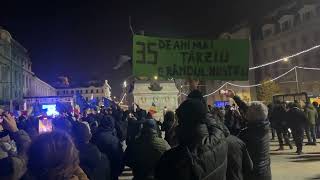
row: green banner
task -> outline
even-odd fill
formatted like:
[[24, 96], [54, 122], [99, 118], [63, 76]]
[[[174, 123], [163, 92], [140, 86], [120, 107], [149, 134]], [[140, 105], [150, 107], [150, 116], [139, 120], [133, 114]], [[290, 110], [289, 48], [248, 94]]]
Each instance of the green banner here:
[[137, 35], [135, 35], [133, 39], [133, 74], [136, 76], [152, 77], [157, 76], [165, 78], [180, 78], [184, 79], [188, 78], [197, 79], [226, 80], [248, 80], [249, 45], [249, 40], [205, 40], [183, 39], [175, 39], [152, 37]]

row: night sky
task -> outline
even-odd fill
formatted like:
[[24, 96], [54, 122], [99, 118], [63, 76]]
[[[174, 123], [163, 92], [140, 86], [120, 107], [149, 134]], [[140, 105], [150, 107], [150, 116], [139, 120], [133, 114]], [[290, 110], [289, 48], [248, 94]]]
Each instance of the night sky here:
[[33, 71], [43, 80], [51, 83], [57, 80], [58, 76], [68, 76], [71, 82], [81, 82], [95, 79], [99, 80], [108, 79], [114, 89], [113, 93], [119, 95], [115, 91], [120, 88], [123, 79], [130, 75], [131, 71], [130, 63], [116, 71], [111, 68], [117, 63], [117, 57], [122, 54], [131, 55], [131, 48], [132, 36], [128, 24], [128, 17], [132, 16], [132, 24], [136, 34], [141, 30], [145, 30], [145, 35], [155, 36], [215, 38], [217, 34], [229, 29], [235, 24], [247, 19], [252, 22], [259, 21], [260, 16], [287, 0], [225, 0], [191, 1], [192, 3], [185, 1], [163, 0], [159, 1], [145, 0], [119, 0], [115, 2], [104, 0], [99, 1], [63, 0], [55, 1], [12, 0], [5, 2], [1, 2], [0, 19], [0, 26], [8, 30], [16, 40], [22, 44], [29, 51], [33, 65]]

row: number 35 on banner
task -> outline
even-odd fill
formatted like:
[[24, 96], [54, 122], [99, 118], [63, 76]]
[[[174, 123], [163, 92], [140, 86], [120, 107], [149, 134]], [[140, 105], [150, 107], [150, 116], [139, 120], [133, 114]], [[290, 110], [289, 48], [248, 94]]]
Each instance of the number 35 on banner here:
[[248, 80], [249, 50], [249, 41], [244, 39], [245, 40], [205, 40], [183, 39], [175, 39], [151, 37], [135, 35], [133, 39], [133, 74], [136, 76], [152, 77], [157, 76], [164, 78], [186, 78], [205, 79], [228, 80]]

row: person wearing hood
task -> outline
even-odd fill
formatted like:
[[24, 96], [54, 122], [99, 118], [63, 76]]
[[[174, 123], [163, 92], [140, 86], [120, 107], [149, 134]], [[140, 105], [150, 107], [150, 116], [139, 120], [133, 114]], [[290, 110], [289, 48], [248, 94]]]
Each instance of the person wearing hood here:
[[130, 144], [127, 148], [125, 158], [126, 165], [132, 168], [133, 173], [134, 177], [133, 180], [154, 180], [154, 171], [155, 167], [161, 156], [164, 152], [170, 149], [170, 145], [162, 138], [158, 137], [157, 128], [157, 124], [155, 120], [151, 119], [147, 119], [143, 124], [141, 135], [136, 139], [135, 143]]
[[288, 106], [287, 116], [286, 116], [289, 128], [293, 131], [292, 132], [293, 139], [297, 148], [296, 154], [297, 152], [299, 155], [302, 154], [303, 143], [304, 135], [304, 127], [308, 120], [307, 119], [303, 111], [297, 106], [300, 106], [296, 103], [289, 103]]
[[[163, 154], [156, 168], [155, 176], [157, 180], [175, 180], [179, 179], [188, 180], [201, 180], [199, 179], [213, 180], [217, 179], [222, 180], [226, 180], [227, 162], [227, 156], [228, 146], [225, 137], [224, 129], [213, 119], [208, 117], [208, 111], [207, 106], [204, 101], [200, 92], [190, 92], [192, 96], [182, 103], [176, 111], [178, 120], [177, 133], [179, 144], [178, 146], [171, 149]], [[197, 94], [201, 95], [201, 99], [195, 98]]]
[[[316, 108], [309, 102], [307, 102], [306, 106], [304, 111], [307, 119], [306, 129], [306, 133], [308, 141], [309, 142], [305, 145], [316, 145], [316, 121], [318, 118], [318, 113]], [[311, 137], [310, 135], [311, 133]]]
[[271, 166], [270, 168], [271, 163], [269, 151], [270, 151], [269, 125], [268, 116], [268, 108], [261, 102], [252, 102], [248, 105], [237, 96], [235, 94], [232, 90], [229, 90], [228, 95], [231, 98], [233, 98], [245, 115], [245, 119], [247, 122], [247, 127], [241, 131], [239, 136], [242, 141], [246, 144], [248, 151], [253, 163], [253, 172], [245, 174], [244, 179], [249, 180], [271, 180]]
[[27, 150], [31, 142], [30, 138], [26, 132], [17, 128], [17, 125], [15, 120], [9, 113], [5, 113], [1, 112], [1, 118], [3, 118], [0, 124], [0, 180], [17, 180], [21, 178], [27, 169]]
[[111, 179], [110, 170], [110, 163], [109, 158], [98, 149], [98, 147], [90, 142], [92, 136], [90, 131], [88, 127], [85, 123], [81, 122], [79, 122], [74, 125], [73, 132], [75, 144], [79, 152], [80, 166], [87, 175], [90, 180], [109, 180]]
[[110, 158], [111, 172], [111, 179], [114, 180], [118, 180], [118, 178], [121, 174], [124, 168], [123, 156], [123, 152], [121, 143], [116, 134], [115, 127], [115, 122], [111, 116], [107, 115], [105, 115], [103, 119], [101, 121], [97, 130], [93, 136], [91, 141], [98, 147], [101, 152], [105, 154]]

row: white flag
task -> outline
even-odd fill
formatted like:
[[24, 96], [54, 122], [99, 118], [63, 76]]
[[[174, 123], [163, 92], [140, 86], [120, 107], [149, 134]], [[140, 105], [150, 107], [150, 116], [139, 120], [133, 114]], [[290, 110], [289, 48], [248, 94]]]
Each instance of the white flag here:
[[120, 68], [121, 67], [130, 60], [131, 60], [131, 57], [130, 57], [126, 55], [122, 55], [119, 57], [118, 64], [112, 68], [115, 70], [116, 70]]

